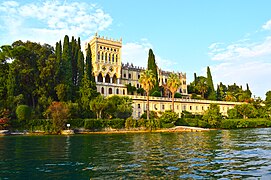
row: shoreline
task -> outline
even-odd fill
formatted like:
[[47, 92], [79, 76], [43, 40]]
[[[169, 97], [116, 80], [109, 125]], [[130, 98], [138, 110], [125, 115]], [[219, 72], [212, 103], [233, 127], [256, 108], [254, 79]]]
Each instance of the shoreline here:
[[[137, 133], [146, 133], [173, 132], [204, 132], [213, 130], [217, 130], [216, 129], [202, 128], [197, 127], [181, 126], [176, 126], [176, 127], [165, 129], [147, 130], [149, 129], [106, 129], [99, 131], [89, 131], [83, 130], [79, 131], [69, 130], [63, 130], [61, 134], [59, 135], [67, 135], [86, 134], [118, 134]], [[54, 135], [56, 134], [47, 133], [43, 131], [29, 132], [26, 131], [22, 132], [11, 132], [8, 130], [1, 130], [0, 132], [0, 136], [4, 136], [21, 135]]]

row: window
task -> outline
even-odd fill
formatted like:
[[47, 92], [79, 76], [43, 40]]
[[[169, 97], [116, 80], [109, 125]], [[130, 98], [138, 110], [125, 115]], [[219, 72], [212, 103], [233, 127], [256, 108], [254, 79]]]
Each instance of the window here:
[[179, 105], [178, 104], [176, 109], [178, 110], [179, 109]]
[[139, 111], [138, 114], [139, 119], [141, 115]]
[[182, 89], [180, 87], [179, 93], [182, 93]]
[[183, 92], [186, 93], [186, 89], [183, 89]]
[[192, 110], [192, 106], [190, 106], [190, 110]]
[[154, 109], [157, 110], [157, 106], [158, 105], [154, 104]]
[[112, 62], [114, 62], [114, 53], [112, 56]]
[[125, 95], [125, 90], [123, 90], [123, 95]]
[[140, 79], [140, 75], [138, 75], [138, 79]]
[[186, 105], [183, 105], [182, 108], [183, 111], [186, 111]]
[[137, 88], [139, 88], [139, 84], [137, 84]]
[[131, 74], [129, 72], [129, 79], [131, 79]]
[[186, 85], [186, 81], [183, 81], [183, 85]]
[[162, 107], [163, 111], [165, 108], [165, 106], [163, 104]]
[[123, 74], [124, 78], [126, 78], [126, 73]]
[[104, 87], [101, 88], [101, 93], [104, 94]]
[[109, 88], [109, 94], [112, 94], [112, 88]]
[[119, 89], [116, 89], [116, 94], [119, 94]]
[[204, 110], [204, 106], [202, 106], [202, 110]]
[[98, 52], [98, 61], [100, 58], [100, 52]]
[[198, 106], [196, 106], [196, 110], [198, 110]]
[[104, 55], [102, 51], [101, 57], [102, 55], [102, 60], [104, 60]]
[[140, 108], [140, 104], [138, 104], [138, 108]]
[[98, 78], [98, 82], [103, 82], [103, 78], [101, 73], [99, 73]]
[[105, 82], [108, 83], [110, 83], [110, 77], [108, 73], [105, 78]]
[[105, 53], [105, 62], [107, 62], [107, 53]]

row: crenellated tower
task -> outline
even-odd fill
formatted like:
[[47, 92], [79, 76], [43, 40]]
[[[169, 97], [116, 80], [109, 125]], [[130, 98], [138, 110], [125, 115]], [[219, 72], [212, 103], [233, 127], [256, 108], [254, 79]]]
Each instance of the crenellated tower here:
[[112, 94], [125, 94], [125, 90], [123, 89], [123, 85], [120, 84], [121, 72], [121, 57], [122, 39], [116, 40], [109, 38], [101, 36], [100, 36], [96, 33], [92, 40], [89, 42], [92, 54], [92, 58], [93, 74], [95, 78], [95, 81], [97, 85], [98, 91], [105, 95]]

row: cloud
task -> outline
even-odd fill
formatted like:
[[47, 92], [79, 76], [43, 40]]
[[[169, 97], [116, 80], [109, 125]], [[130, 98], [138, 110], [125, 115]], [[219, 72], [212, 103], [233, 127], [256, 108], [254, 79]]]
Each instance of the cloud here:
[[[125, 63], [133, 63], [133, 65], [146, 68], [147, 66], [148, 57], [148, 53], [150, 48], [154, 50], [153, 47], [153, 45], [146, 39], [142, 39], [138, 42], [131, 42], [124, 44], [123, 43], [122, 52], [122, 62]], [[159, 68], [160, 68], [164, 70], [171, 70], [169, 69], [173, 67], [173, 65], [177, 65], [173, 61], [162, 57], [154, 51], [156, 62]]]
[[[226, 44], [222, 42], [214, 43], [209, 46], [209, 52], [208, 52], [210, 59], [218, 63], [215, 65], [211, 66], [212, 72], [214, 78], [214, 82], [217, 83], [222, 82], [226, 84], [231, 84], [236, 83], [245, 86], [246, 83], [249, 83], [251, 89], [254, 95], [264, 98], [267, 91], [271, 90], [271, 82], [266, 79], [271, 76], [271, 36], [267, 35], [262, 31], [257, 31], [257, 35], [256, 33], [255, 36], [250, 35], [248, 39], [241, 39], [235, 42], [230, 44]], [[267, 30], [271, 30], [271, 20], [264, 24], [261, 28]], [[260, 41], [258, 37], [261, 37]]]
[[64, 35], [79, 37], [79, 36], [84, 39], [95, 33], [97, 31], [102, 31], [107, 29], [111, 25], [113, 20], [111, 16], [95, 4], [90, 4], [82, 2], [67, 2], [63, 3], [59, 1], [48, 0], [44, 2], [40, 1], [26, 4], [20, 4], [15, 1], [6, 1], [0, 4], [0, 13], [1, 23], [0, 27], [2, 31], [1, 40], [6, 43], [11, 43], [17, 40], [29, 40], [54, 45], [56, 41], [63, 39]]
[[266, 22], [262, 27], [264, 30], [271, 30], [271, 20], [270, 20]]

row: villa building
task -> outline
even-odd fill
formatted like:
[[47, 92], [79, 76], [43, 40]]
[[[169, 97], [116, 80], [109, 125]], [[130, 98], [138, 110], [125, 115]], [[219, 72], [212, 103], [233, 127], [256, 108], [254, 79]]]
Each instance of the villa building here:
[[[90, 46], [92, 54], [92, 59], [93, 73], [95, 80], [98, 92], [105, 96], [114, 95], [125, 95], [130, 96], [133, 100], [133, 118], [139, 118], [143, 114], [146, 109], [146, 97], [136, 93], [135, 91], [132, 95], [128, 94], [127, 85], [130, 84], [137, 88], [142, 88], [138, 81], [140, 77], [140, 73], [145, 70], [144, 68], [135, 66], [129, 63], [125, 64], [122, 63], [121, 55], [122, 45], [122, 39], [116, 40], [109, 38], [101, 37], [96, 33], [92, 40], [88, 43]], [[175, 110], [180, 116], [182, 111], [188, 111], [197, 114], [201, 114], [208, 108], [210, 103], [216, 103], [220, 105], [220, 109], [223, 115], [227, 115], [227, 110], [234, 107], [234, 105], [239, 103], [230, 102], [212, 101], [200, 100], [196, 100], [190, 99], [187, 90], [186, 77], [186, 73], [178, 72], [176, 74], [178, 75], [182, 84], [177, 92], [179, 92], [184, 98], [176, 98], [175, 103]], [[166, 97], [150, 97], [150, 110], [160, 112], [171, 109], [171, 100], [170, 96], [166, 94]], [[164, 71], [158, 67], [158, 74], [159, 86], [164, 86], [167, 82], [168, 77], [171, 72]]]

